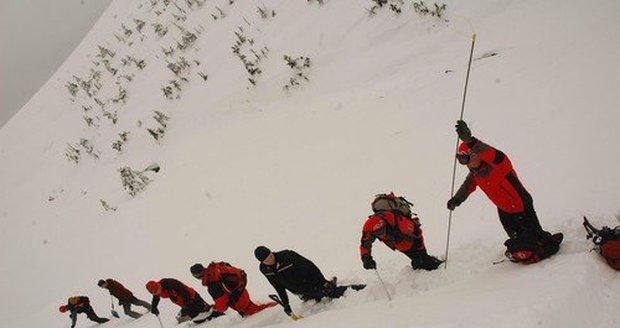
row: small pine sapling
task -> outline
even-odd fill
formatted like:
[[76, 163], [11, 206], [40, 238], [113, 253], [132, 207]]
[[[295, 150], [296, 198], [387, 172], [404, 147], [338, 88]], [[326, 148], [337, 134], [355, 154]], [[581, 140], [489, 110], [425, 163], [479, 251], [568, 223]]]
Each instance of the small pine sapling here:
[[117, 152], [121, 152], [122, 151], [122, 147], [124, 146], [128, 139], [129, 132], [125, 131], [122, 132], [118, 134], [120, 138], [120, 139], [116, 141], [112, 144], [112, 148], [116, 150]]
[[95, 150], [93, 145], [92, 145], [88, 139], [82, 138], [81, 138], [79, 142], [80, 146], [84, 149], [86, 153], [93, 157], [95, 159], [99, 159], [100, 155], [98, 151]]
[[68, 160], [71, 161], [76, 162], [74, 163], [78, 165], [80, 157], [81, 153], [79, 149], [68, 143], [65, 149], [65, 155]]
[[144, 190], [151, 181], [151, 179], [145, 175], [143, 171], [133, 171], [130, 167], [126, 166], [118, 169], [119, 173], [120, 171], [122, 185], [127, 192], [133, 197], [138, 193]]
[[110, 205], [105, 201], [101, 199], [100, 198], [100, 202], [102, 206], [106, 212], [111, 211], [117, 211], [117, 207], [115, 206]]

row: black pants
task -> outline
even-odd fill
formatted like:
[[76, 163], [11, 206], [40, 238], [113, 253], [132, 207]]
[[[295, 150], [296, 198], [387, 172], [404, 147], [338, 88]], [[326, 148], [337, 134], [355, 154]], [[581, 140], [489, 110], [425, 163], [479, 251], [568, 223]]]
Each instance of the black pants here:
[[[323, 284], [305, 292], [298, 296], [304, 301], [314, 300], [319, 303], [324, 297], [333, 298], [338, 298], [344, 295], [345, 291], [347, 290], [348, 286], [338, 286], [334, 285], [327, 289], [324, 284]], [[325, 281], [326, 284], [329, 281]]]
[[521, 194], [524, 206], [524, 211], [519, 213], [507, 213], [498, 208], [498, 212], [501, 223], [505, 231], [510, 238], [531, 238], [535, 240], [546, 240], [550, 238], [551, 234], [543, 229], [541, 226], [533, 205], [533, 200], [529, 192]]
[[124, 313], [129, 316], [133, 318], [138, 318], [142, 316], [142, 314], [136, 312], [131, 310], [131, 305], [136, 305], [141, 306], [149, 310], [150, 311], [151, 310], [151, 306], [148, 302], [138, 299], [134, 296], [133, 298], [126, 300], [122, 301], [121, 304], [123, 307]]
[[[102, 318], [97, 316], [93, 309], [90, 305], [87, 305], [77, 310], [76, 313], [85, 313], [90, 320], [99, 323], [103, 323], [109, 321], [109, 319], [107, 318]], [[72, 328], [75, 324], [75, 319], [76, 317], [73, 313], [72, 316], [73, 323]]]
[[200, 295], [196, 294], [196, 295], [193, 300], [182, 308], [180, 314], [183, 316], [188, 316], [189, 318], [193, 318], [197, 316], [197, 315], [210, 309], [210, 306], [202, 299]]

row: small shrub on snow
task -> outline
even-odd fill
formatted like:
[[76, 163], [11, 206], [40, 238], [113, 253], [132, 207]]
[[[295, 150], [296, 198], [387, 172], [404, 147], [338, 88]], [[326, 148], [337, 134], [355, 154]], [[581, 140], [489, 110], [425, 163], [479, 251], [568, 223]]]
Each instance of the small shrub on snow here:
[[445, 3], [440, 5], [436, 4], [438, 3], [433, 3], [433, 7], [431, 10], [423, 1], [413, 2], [414, 11], [415, 10], [417, 14], [424, 15], [430, 15], [434, 17], [441, 18], [442, 18], [443, 15], [447, 7]]
[[101, 199], [100, 202], [105, 211], [117, 211], [117, 207], [109, 205], [107, 202]]
[[165, 36], [168, 32], [168, 28], [159, 23], [157, 23], [152, 25], [155, 33], [160, 37], [161, 37]]
[[95, 159], [99, 159], [99, 152], [97, 152], [94, 148], [94, 147], [88, 139], [82, 138], [81, 138], [79, 142], [80, 146], [84, 149], [86, 153], [90, 155]]
[[116, 141], [112, 144], [112, 148], [119, 152], [123, 149], [122, 148], [128, 139], [129, 132], [125, 131], [124, 131], [120, 133], [119, 134], [120, 139]]
[[70, 161], [72, 161], [78, 165], [81, 153], [79, 149], [70, 144], [67, 144], [67, 146], [65, 149], [65, 154], [66, 158]]
[[122, 185], [127, 192], [133, 197], [138, 193], [144, 190], [151, 181], [151, 179], [146, 176], [143, 171], [133, 171], [130, 167], [126, 166], [122, 167], [118, 170], [120, 172]]
[[306, 70], [311, 67], [311, 62], [310, 58], [302, 56], [301, 57], [293, 58], [285, 54], [283, 58], [288, 67], [293, 71], [293, 75], [289, 79], [288, 83], [283, 86], [283, 90], [288, 91], [293, 87], [300, 85], [302, 81], [309, 82], [309, 80], [306, 74]]
[[272, 18], [276, 16], [276, 14], [275, 10], [271, 10], [267, 9], [263, 4], [263, 7], [257, 7], [257, 12], [260, 16], [261, 18], [266, 20]]
[[152, 137], [157, 141], [159, 141], [164, 136], [166, 127], [167, 127], [167, 123], [169, 119], [169, 117], [161, 112], [156, 110], [155, 112], [154, 110], [155, 116], [152, 116], [155, 120], [160, 126], [156, 128], [147, 128], [147, 130]]

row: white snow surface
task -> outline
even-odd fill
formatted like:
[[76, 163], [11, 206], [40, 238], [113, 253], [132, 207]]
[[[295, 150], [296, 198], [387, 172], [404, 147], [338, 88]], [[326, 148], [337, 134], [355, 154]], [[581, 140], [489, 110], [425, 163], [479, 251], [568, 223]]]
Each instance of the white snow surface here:
[[[114, 1], [83, 41], [45, 86], [0, 130], [0, 327], [69, 327], [70, 319], [56, 309], [72, 295], [88, 295], [98, 315], [109, 317], [110, 296], [95, 283], [108, 276], [121, 281], [141, 299], [151, 300], [143, 285], [149, 280], [172, 276], [196, 288], [209, 303], [213, 301], [188, 270], [193, 263], [223, 260], [247, 270], [252, 300], [263, 301], [274, 291], [260, 273], [252, 250], [261, 243], [275, 250], [293, 249], [314, 261], [327, 276], [338, 276], [340, 282], [369, 284], [367, 289], [330, 302], [306, 304], [291, 296], [293, 310], [306, 318], [293, 322], [277, 308], [243, 319], [232, 311], [202, 327], [616, 327], [620, 319], [620, 277], [594, 252], [580, 224], [584, 214], [596, 225], [617, 226], [620, 209], [619, 130], [620, 40], [620, 2], [613, 0], [517, 0], [446, 1], [445, 20], [417, 14], [407, 0], [400, 15], [384, 8], [369, 17], [370, 0], [328, 0], [324, 1], [282, 0], [247, 1], [208, 0], [199, 8], [194, 1], [139, 1]], [[453, 213], [448, 268], [430, 272], [412, 271], [407, 257], [375, 242], [374, 257], [393, 300], [389, 302], [375, 274], [362, 268], [358, 250], [362, 224], [370, 211], [369, 204], [376, 193], [393, 191], [412, 200], [421, 219], [429, 253], [444, 257], [448, 224], [445, 202], [449, 199], [456, 138], [453, 125], [459, 117], [472, 34], [477, 35], [464, 115], [474, 135], [507, 153], [534, 199], [543, 228], [566, 235], [560, 252], [550, 259], [531, 266], [492, 262], [502, 258], [504, 235], [494, 207], [479, 190]], [[139, 171], [153, 162], [161, 165], [160, 173], [146, 172], [152, 182], [133, 198], [123, 189], [118, 169], [126, 165]], [[240, 48], [253, 61], [252, 49], [262, 58], [256, 86], [248, 82], [248, 74], [232, 50], [236, 31], [253, 40]], [[189, 64], [178, 100], [165, 98], [161, 89], [176, 76], [165, 66], [184, 57]], [[91, 98], [82, 90], [72, 97], [65, 86], [76, 76], [87, 80], [92, 71], [101, 71], [101, 89]], [[282, 56], [309, 57], [312, 65], [303, 71], [308, 79], [284, 92], [283, 88], [293, 73]], [[64, 157], [67, 144], [76, 145], [81, 138], [89, 139], [100, 159], [83, 154], [77, 164]], [[152, 314], [135, 320], [122, 315], [100, 327], [160, 327]], [[165, 136], [157, 142], [145, 129], [159, 127], [153, 118], [155, 109], [169, 116]], [[178, 307], [163, 299], [160, 308], [164, 327], [174, 326]], [[182, 29], [199, 37], [186, 49], [167, 56], [162, 51], [182, 41]], [[98, 57], [100, 45], [116, 53], [109, 65], [119, 71], [113, 76]], [[145, 60], [145, 69], [120, 63], [126, 55]], [[122, 131], [130, 132], [121, 152], [110, 147]], [[92, 99], [101, 100], [105, 111], [118, 114], [114, 125]], [[127, 103], [112, 101], [121, 86], [127, 91]], [[159, 23], [169, 29], [164, 37], [156, 35], [153, 25]], [[97, 326], [79, 314], [77, 327]], [[457, 188], [467, 170], [457, 167]], [[261, 19], [257, 7], [276, 15]], [[92, 117], [97, 127], [89, 127], [82, 116]], [[104, 211], [101, 199], [118, 210]], [[146, 23], [139, 33], [137, 19]], [[122, 26], [133, 32], [125, 36]], [[208, 74], [206, 82], [197, 73]]]

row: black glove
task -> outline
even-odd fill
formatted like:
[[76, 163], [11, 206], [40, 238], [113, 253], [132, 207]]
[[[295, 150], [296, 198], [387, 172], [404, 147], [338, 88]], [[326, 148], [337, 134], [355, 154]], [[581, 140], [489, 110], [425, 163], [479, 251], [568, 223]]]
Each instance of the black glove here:
[[376, 263], [373, 258], [369, 255], [365, 255], [363, 256], [362, 257], [363, 267], [368, 270], [369, 269], [376, 269]]
[[468, 143], [472, 140], [472, 136], [471, 132], [469, 128], [465, 122], [461, 120], [458, 120], [456, 126], [456, 131], [458, 135], [459, 139], [466, 143]]
[[429, 271], [436, 270], [443, 261], [435, 257], [428, 255], [425, 250], [421, 252], [416, 254], [412, 258], [411, 264], [414, 269], [423, 269]]
[[332, 298], [335, 293], [337, 286], [335, 282], [335, 280], [329, 280], [325, 282], [322, 288], [322, 291], [325, 296]]
[[291, 316], [292, 312], [292, 308], [291, 310], [290, 305], [286, 304], [288, 305], [283, 305], [284, 311], [288, 316]]
[[157, 316], [160, 314], [160, 313], [157, 307], [152, 307], [151, 309], [151, 313]]
[[452, 197], [447, 203], [447, 208], [451, 211], [452, 211], [457, 207], [464, 201], [457, 197]]

